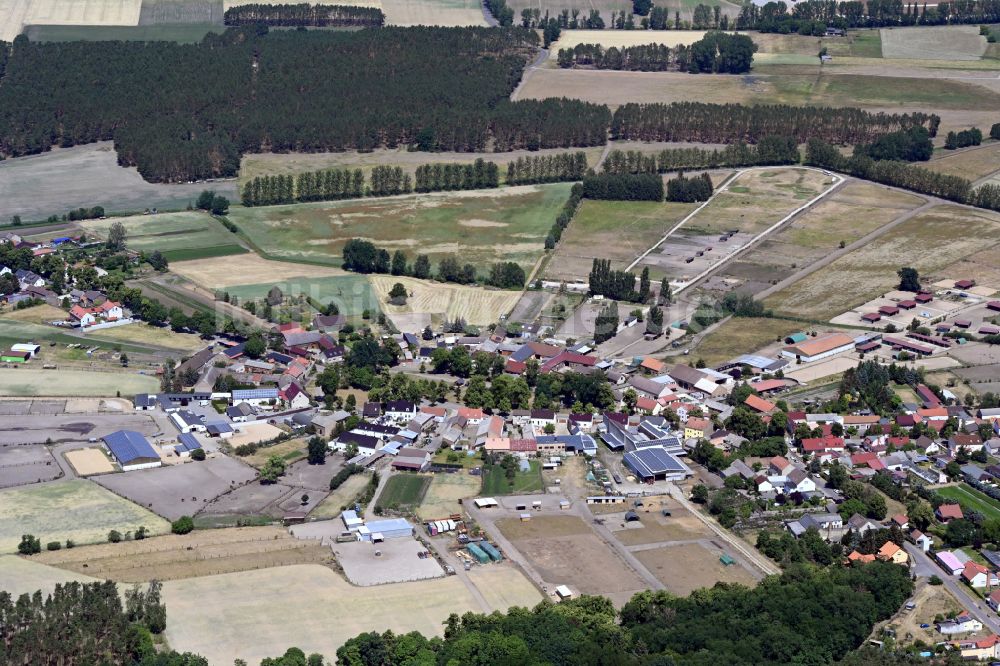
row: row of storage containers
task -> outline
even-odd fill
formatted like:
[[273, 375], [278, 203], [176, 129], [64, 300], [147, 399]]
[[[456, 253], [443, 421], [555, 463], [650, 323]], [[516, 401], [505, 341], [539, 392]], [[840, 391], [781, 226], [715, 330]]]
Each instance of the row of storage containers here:
[[501, 552], [491, 544], [485, 541], [477, 543], [471, 543], [467, 545], [467, 551], [481, 564], [485, 564], [491, 561], [499, 561], [503, 558]]
[[435, 536], [442, 533], [455, 530], [457, 526], [456, 521], [450, 520], [441, 520], [439, 521], [434, 521], [428, 522], [426, 526], [429, 534]]

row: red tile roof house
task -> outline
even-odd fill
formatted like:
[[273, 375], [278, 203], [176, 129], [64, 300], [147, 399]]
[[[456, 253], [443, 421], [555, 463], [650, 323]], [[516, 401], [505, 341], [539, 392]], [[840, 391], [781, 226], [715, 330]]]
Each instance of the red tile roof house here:
[[744, 404], [751, 409], [762, 414], [770, 414], [776, 409], [776, 405], [755, 395], [751, 394], [745, 399]]
[[879, 313], [886, 316], [896, 316], [899, 312], [899, 308], [895, 306], [885, 305], [886, 306], [881, 306], [878, 310]]
[[840, 437], [831, 436], [816, 438], [806, 438], [802, 439], [801, 446], [804, 453], [815, 453], [829, 451], [844, 451], [844, 439]]
[[72, 307], [69, 312], [71, 318], [77, 322], [82, 329], [96, 324], [100, 321], [116, 321], [124, 318], [124, 312], [120, 304], [109, 300], [96, 307], [84, 308], [78, 305]]
[[924, 304], [933, 301], [933, 295], [928, 292], [920, 292], [916, 295], [915, 300], [919, 303]]
[[987, 309], [1000, 312], [1000, 301], [991, 301], [986, 304]]
[[935, 514], [939, 521], [946, 523], [954, 519], [962, 519], [964, 516], [960, 505], [956, 504], [941, 504], [935, 512]]
[[969, 289], [976, 286], [976, 281], [971, 279], [963, 279], [955, 282], [954, 287], [958, 289]]
[[861, 318], [863, 322], [870, 323], [875, 323], [881, 320], [882, 316], [878, 313], [865, 313]]

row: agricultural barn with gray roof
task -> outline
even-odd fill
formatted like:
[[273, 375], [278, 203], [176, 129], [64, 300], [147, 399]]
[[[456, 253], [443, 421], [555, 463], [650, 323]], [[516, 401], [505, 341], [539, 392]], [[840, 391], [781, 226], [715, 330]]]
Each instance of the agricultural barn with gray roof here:
[[120, 465], [123, 471], [130, 471], [158, 467], [162, 464], [160, 457], [156, 451], [143, 435], [135, 431], [125, 430], [120, 430], [107, 435], [102, 438], [107, 449]]

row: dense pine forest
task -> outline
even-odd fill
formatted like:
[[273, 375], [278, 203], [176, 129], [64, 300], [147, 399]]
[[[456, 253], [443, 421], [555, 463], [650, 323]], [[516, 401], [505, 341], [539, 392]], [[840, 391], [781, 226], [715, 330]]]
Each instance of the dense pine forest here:
[[940, 120], [938, 116], [918, 112], [907, 114], [876, 114], [854, 108], [804, 107], [781, 105], [744, 106], [736, 104], [716, 104], [693, 102], [678, 102], [670, 104], [624, 104], [615, 111], [611, 126], [612, 139], [621, 140], [662, 141], [687, 141], [709, 143], [755, 142], [766, 136], [786, 136], [803, 143], [814, 137], [835, 144], [869, 143], [882, 134], [918, 126], [926, 127], [931, 137], [935, 136]]
[[311, 5], [307, 3], [299, 4], [251, 4], [232, 7], [226, 10], [224, 16], [224, 24], [228, 26], [239, 26], [259, 24], [271, 26], [344, 27], [382, 27], [386, 17], [380, 9], [372, 7], [342, 6], [336, 5]]
[[236, 175], [241, 155], [249, 152], [332, 151], [413, 145], [422, 150], [483, 151], [492, 136], [497, 150], [604, 144], [611, 114], [606, 107], [567, 100], [511, 102], [507, 100], [538, 40], [534, 32], [522, 29], [452, 28], [386, 28], [348, 32], [308, 31], [269, 31], [262, 25], [209, 34], [200, 44], [120, 42], [31, 43], [22, 35], [15, 40], [0, 91], [0, 156], [35, 154], [56, 145], [66, 146], [113, 139], [122, 165], [135, 166], [148, 181], [168, 182]]

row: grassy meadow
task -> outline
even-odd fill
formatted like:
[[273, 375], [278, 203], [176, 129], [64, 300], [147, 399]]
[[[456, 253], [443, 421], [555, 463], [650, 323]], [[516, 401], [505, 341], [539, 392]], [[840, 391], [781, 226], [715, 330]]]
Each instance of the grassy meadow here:
[[239, 245], [234, 235], [208, 214], [196, 211], [180, 212], [85, 221], [78, 224], [87, 232], [106, 238], [111, 225], [119, 222], [125, 226], [127, 234], [127, 244], [130, 249], [148, 252], [159, 250], [170, 262], [246, 253], [245, 249]]
[[545, 237], [569, 194], [570, 184], [523, 186], [500, 189], [401, 196], [397, 197], [248, 208], [234, 207], [228, 216], [267, 258], [340, 266], [342, 246], [351, 238], [366, 239], [389, 251], [404, 250], [411, 259], [418, 253], [428, 254], [433, 265], [447, 255], [457, 256], [463, 263], [470, 262], [485, 270], [495, 261], [514, 261], [529, 269], [542, 252]]

